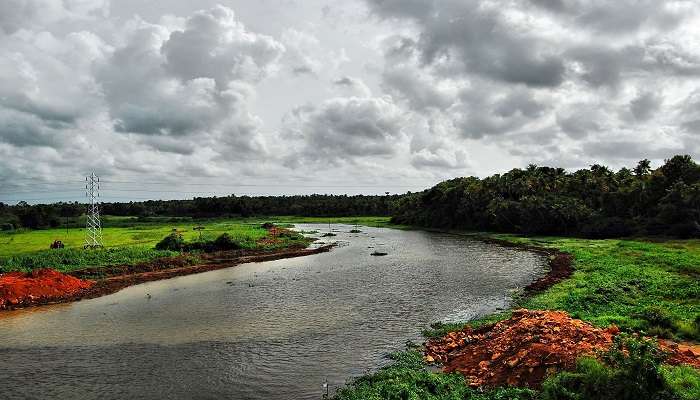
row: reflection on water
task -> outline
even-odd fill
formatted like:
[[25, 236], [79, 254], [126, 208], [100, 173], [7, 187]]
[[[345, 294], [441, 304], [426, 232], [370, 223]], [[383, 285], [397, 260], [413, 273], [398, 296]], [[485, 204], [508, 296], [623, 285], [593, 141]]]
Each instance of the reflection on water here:
[[[344, 384], [346, 379], [385, 363], [384, 354], [402, 349], [406, 340], [420, 340], [420, 329], [437, 320], [463, 320], [507, 306], [510, 294], [541, 274], [545, 260], [539, 255], [469, 240], [453, 235], [363, 227], [360, 234], [346, 233], [353, 227], [340, 225], [333, 240], [345, 244], [331, 252], [307, 257], [254, 264], [138, 285], [109, 296], [72, 304], [0, 314], [0, 359], [4, 368], [0, 382], [1, 398], [80, 399], [115, 398], [319, 399], [323, 381], [327, 378], [333, 388]], [[299, 229], [327, 231], [327, 226], [299, 225]], [[369, 255], [374, 250], [390, 253], [383, 258]]]

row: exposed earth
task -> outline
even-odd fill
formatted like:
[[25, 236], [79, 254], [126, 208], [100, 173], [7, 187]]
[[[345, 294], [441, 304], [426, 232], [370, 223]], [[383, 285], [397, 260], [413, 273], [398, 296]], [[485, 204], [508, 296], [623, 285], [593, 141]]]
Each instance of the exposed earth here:
[[[595, 356], [610, 348], [619, 330], [615, 325], [602, 330], [583, 321], [571, 318], [567, 313], [559, 311], [533, 311], [521, 309], [513, 312], [512, 318], [475, 329], [466, 326], [462, 331], [451, 332], [444, 337], [430, 340], [425, 345], [425, 359], [429, 362], [438, 362], [442, 364], [445, 372], [458, 372], [464, 375], [470, 385], [493, 387], [502, 385], [539, 387], [546, 377], [556, 371], [574, 368], [577, 357], [586, 355]], [[660, 341], [660, 347], [669, 353], [668, 364], [689, 364], [700, 369], [700, 347], [688, 344], [679, 344], [668, 341]]]

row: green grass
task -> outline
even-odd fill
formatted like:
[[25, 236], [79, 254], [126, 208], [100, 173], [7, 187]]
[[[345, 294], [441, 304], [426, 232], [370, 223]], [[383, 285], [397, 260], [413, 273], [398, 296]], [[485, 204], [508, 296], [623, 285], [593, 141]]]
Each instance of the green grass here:
[[505, 235], [493, 235], [498, 238], [514, 242], [557, 249], [573, 254], [575, 272], [571, 278], [558, 284], [544, 292], [524, 301], [521, 305], [526, 308], [563, 310], [578, 318], [588, 321], [598, 326], [617, 325], [624, 330], [637, 331], [660, 336], [700, 340], [697, 320], [700, 316], [700, 240], [676, 241], [612, 240], [593, 240], [562, 238], [527, 238]]
[[430, 371], [426, 369], [422, 359], [422, 354], [416, 350], [395, 353], [390, 356], [394, 363], [372, 374], [355, 379], [346, 387], [339, 390], [334, 399], [341, 400], [419, 399], [426, 400], [536, 400], [536, 392], [527, 389], [511, 388], [500, 388], [483, 392], [471, 389], [460, 374], [447, 374]]
[[54, 250], [46, 250], [0, 259], [0, 272], [17, 271], [28, 272], [35, 269], [46, 268], [52, 268], [62, 272], [70, 272], [88, 267], [101, 266], [124, 265], [153, 260], [158, 258], [176, 256], [178, 252], [158, 250], [141, 246], [130, 246], [126, 247], [115, 247], [103, 249], [87, 250], [76, 248], [69, 248]]
[[[269, 233], [259, 225], [269, 221], [284, 225], [290, 225], [294, 223], [327, 223], [329, 218], [283, 217], [194, 220], [183, 218], [149, 218], [145, 222], [134, 217], [106, 217], [104, 221], [103, 235], [105, 248], [98, 250], [83, 250], [84, 228], [79, 228], [36, 230], [20, 230], [12, 232], [0, 232], [0, 271], [27, 271], [38, 268], [53, 268], [66, 272], [88, 267], [127, 264], [148, 261], [158, 258], [178, 254], [170, 251], [157, 251], [153, 247], [166, 236], [176, 230], [189, 242], [199, 240], [200, 232], [192, 229], [196, 226], [205, 226], [200, 236], [205, 241], [213, 240], [225, 232], [244, 248], [272, 250], [291, 246], [308, 244], [307, 240], [298, 236], [282, 236], [277, 243], [258, 244], [258, 241], [266, 237]], [[388, 218], [371, 217], [332, 218], [332, 223], [358, 224], [380, 226], [388, 223]], [[55, 240], [61, 240], [67, 248], [57, 250], [48, 250], [49, 246]]]

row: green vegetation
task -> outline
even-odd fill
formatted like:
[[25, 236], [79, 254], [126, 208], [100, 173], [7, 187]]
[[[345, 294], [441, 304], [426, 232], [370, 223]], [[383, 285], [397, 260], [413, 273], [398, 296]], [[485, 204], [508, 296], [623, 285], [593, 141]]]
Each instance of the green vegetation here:
[[700, 278], [700, 240], [672, 241], [610, 240], [592, 240], [548, 237], [542, 238], [528, 238], [505, 235], [493, 235], [512, 242], [558, 249], [573, 254], [575, 272], [571, 278], [523, 302], [522, 307], [534, 309], [553, 309], [567, 311], [573, 316], [600, 326], [615, 324], [626, 331], [640, 331], [646, 334], [672, 338], [700, 339]]
[[34, 269], [52, 268], [62, 272], [69, 272], [89, 267], [100, 266], [107, 266], [131, 264], [148, 261], [163, 257], [177, 256], [179, 252], [155, 250], [151, 248], [140, 246], [85, 250], [78, 248], [68, 248], [53, 250], [46, 250], [0, 259], [0, 272], [19, 271], [28, 272]]
[[[101, 209], [104, 215], [120, 216], [126, 219], [138, 218], [140, 222], [174, 222], [185, 219], [241, 218], [284, 215], [291, 215], [316, 218], [366, 216], [389, 216], [392, 203], [398, 199], [400, 195], [352, 195], [313, 195], [240, 197], [231, 195], [223, 197], [197, 198], [190, 200], [152, 200], [144, 202], [114, 203], [101, 203]], [[31, 205], [21, 202], [13, 206], [0, 203], [0, 231], [12, 230], [21, 228], [38, 229], [84, 226], [85, 205], [77, 202]]]
[[[65, 272], [87, 267], [131, 264], [179, 254], [179, 250], [194, 251], [207, 251], [236, 248], [273, 250], [296, 245], [304, 245], [309, 243], [301, 234], [283, 232], [273, 237], [268, 237], [268, 231], [261, 227], [262, 219], [197, 220], [183, 219], [150, 219], [145, 222], [136, 218], [109, 217], [105, 218], [106, 227], [102, 230], [106, 248], [94, 250], [83, 250], [84, 230], [80, 228], [63, 229], [25, 230], [6, 232], [0, 232], [0, 271], [27, 271], [38, 268], [53, 268]], [[350, 221], [365, 221], [376, 224], [386, 223], [389, 218], [347, 218], [334, 221], [336, 223]], [[181, 246], [163, 246], [156, 248], [157, 244], [172, 235], [181, 238]], [[266, 218], [282, 225], [295, 221], [293, 217]], [[63, 249], [49, 250], [49, 245], [55, 240], [61, 240], [67, 246]], [[199, 231], [193, 230], [194, 226], [203, 226], [205, 230]], [[309, 218], [303, 222], [316, 222]], [[328, 222], [327, 218], [321, 222]]]
[[587, 357], [579, 359], [575, 370], [570, 372], [562, 372], [546, 380], [543, 385], [542, 396], [543, 400], [604, 400], [608, 399], [631, 400], [644, 399], [665, 400], [688, 399], [698, 393], [700, 376], [697, 371], [689, 371], [683, 367], [662, 367], [661, 363], [664, 359], [664, 355], [652, 341], [632, 339], [620, 334], [609, 352], [602, 357], [602, 361]]
[[334, 398], [338, 400], [422, 399], [427, 400], [455, 400], [459, 399], [472, 400], [532, 400], [537, 399], [537, 393], [531, 390], [516, 388], [500, 388], [484, 392], [471, 389], [466, 383], [463, 376], [459, 374], [447, 374], [434, 372], [427, 370], [422, 360], [422, 354], [415, 349], [389, 355], [393, 361], [391, 365], [381, 368], [378, 372], [355, 379], [348, 387], [340, 389]]
[[594, 238], [623, 237], [633, 235], [668, 235], [682, 237], [700, 237], [700, 166], [688, 156], [675, 156], [653, 172], [648, 160], [643, 160], [633, 169], [623, 168], [616, 172], [600, 165], [570, 173], [562, 168], [539, 167], [532, 165], [525, 169], [514, 169], [502, 175], [495, 175], [482, 179], [475, 177], [458, 178], [443, 182], [423, 192], [402, 196], [393, 204], [392, 219], [396, 223], [435, 228], [520, 233], [535, 235], [564, 235]]

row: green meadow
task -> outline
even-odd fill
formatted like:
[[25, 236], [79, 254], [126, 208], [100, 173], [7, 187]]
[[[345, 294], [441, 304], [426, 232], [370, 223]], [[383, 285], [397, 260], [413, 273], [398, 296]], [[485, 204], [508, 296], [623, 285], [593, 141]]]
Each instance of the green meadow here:
[[[180, 233], [187, 242], [210, 241], [225, 233], [244, 248], [257, 248], [274, 249], [300, 243], [299, 239], [284, 237], [276, 244], [258, 244], [259, 240], [265, 238], [269, 233], [260, 226], [265, 222], [272, 222], [284, 226], [289, 226], [295, 223], [348, 224], [358, 224], [376, 226], [384, 226], [388, 224], [388, 218], [378, 217], [347, 217], [335, 218], [282, 216], [284, 217], [195, 220], [187, 218], [161, 218], [112, 217], [106, 216], [103, 223], [104, 249], [84, 250], [83, 245], [85, 229], [75, 227], [38, 230], [21, 230], [10, 232], [0, 232], [0, 271], [27, 271], [38, 268], [53, 268], [65, 272], [88, 267], [127, 264], [148, 261], [158, 258], [177, 255], [177, 252], [154, 249], [155, 245], [166, 236], [174, 232]], [[54, 240], [60, 240], [65, 244], [65, 249], [51, 250], [48, 248]], [[193, 229], [200, 226], [204, 228], [200, 231]], [[70, 225], [75, 225], [81, 221], [75, 221]]]
[[576, 317], [600, 326], [615, 324], [626, 331], [638, 331], [651, 335], [671, 338], [700, 340], [700, 240], [684, 240], [652, 241], [640, 239], [636, 240], [593, 240], [549, 237], [539, 238], [528, 238], [506, 235], [494, 235], [499, 238], [514, 242], [557, 249], [573, 254], [575, 271], [572, 277], [525, 301], [521, 305], [526, 308], [564, 310]]

